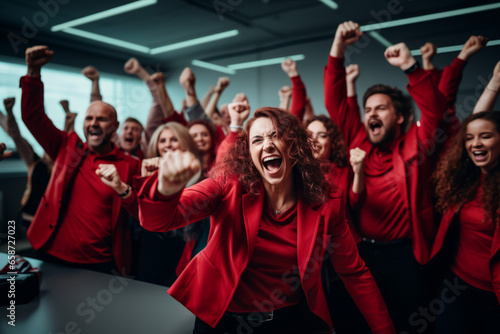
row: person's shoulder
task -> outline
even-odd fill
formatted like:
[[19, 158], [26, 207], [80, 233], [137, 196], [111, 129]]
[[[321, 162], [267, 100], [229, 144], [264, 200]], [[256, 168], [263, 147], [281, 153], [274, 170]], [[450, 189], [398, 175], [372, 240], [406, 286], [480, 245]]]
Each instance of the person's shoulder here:
[[116, 154], [117, 160], [122, 161], [135, 165], [140, 164], [140, 160], [141, 161], [139, 158], [121, 150], [117, 150]]

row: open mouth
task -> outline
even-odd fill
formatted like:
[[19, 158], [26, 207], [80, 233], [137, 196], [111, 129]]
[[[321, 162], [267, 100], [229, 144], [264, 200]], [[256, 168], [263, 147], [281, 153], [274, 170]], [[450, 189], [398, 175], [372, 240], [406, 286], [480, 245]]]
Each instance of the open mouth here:
[[269, 156], [265, 157], [262, 161], [262, 163], [265, 169], [271, 174], [273, 174], [279, 171], [281, 167], [283, 161], [282, 157], [275, 155], [271, 156]]
[[382, 122], [380, 120], [376, 119], [370, 119], [370, 122], [369, 120], [368, 125], [373, 135], [377, 135], [380, 134], [382, 126]]
[[95, 140], [99, 139], [99, 137], [103, 134], [102, 131], [90, 130], [88, 131], [89, 137], [90, 139]]
[[129, 143], [133, 143], [133, 138], [125, 138], [125, 140], [124, 138], [125, 142]]
[[472, 153], [474, 157], [475, 161], [481, 162], [486, 160], [487, 152], [488, 151], [482, 150], [476, 150], [478, 151], [473, 151]]

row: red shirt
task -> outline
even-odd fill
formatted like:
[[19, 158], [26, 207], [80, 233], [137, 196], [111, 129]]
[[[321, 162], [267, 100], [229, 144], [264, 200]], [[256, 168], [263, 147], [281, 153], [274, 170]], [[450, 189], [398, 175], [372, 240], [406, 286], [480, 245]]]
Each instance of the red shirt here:
[[275, 219], [273, 210], [265, 203], [255, 248], [242, 275], [238, 286], [228, 309], [232, 312], [249, 312], [279, 309], [286, 306], [297, 304], [299, 299], [300, 280], [298, 274], [297, 251], [297, 213], [296, 204], [279, 217]]
[[95, 173], [99, 164], [109, 164], [116, 160], [118, 148], [115, 144], [113, 151], [104, 155], [98, 155], [92, 152], [85, 158], [76, 175], [70, 197], [67, 201], [67, 205], [64, 216], [58, 229], [47, 246], [46, 251], [50, 254], [66, 261], [77, 263], [100, 263], [112, 260], [112, 204], [115, 191], [103, 183]]
[[459, 221], [460, 232], [457, 253], [451, 268], [458, 276], [471, 285], [477, 288], [488, 291], [494, 292], [489, 264], [490, 262], [493, 239], [495, 231], [495, 225], [488, 221], [484, 221], [484, 212], [482, 200], [482, 187], [480, 187], [474, 199], [463, 206], [460, 212]]
[[[351, 206], [363, 208], [358, 211], [355, 211], [358, 230], [361, 235], [367, 238], [385, 242], [407, 238], [411, 238], [408, 210], [406, 208], [397, 186], [397, 179], [394, 172], [392, 158], [392, 149], [386, 150], [376, 148], [369, 152], [365, 161], [365, 195], [357, 197], [360, 202], [356, 203], [351, 202]], [[353, 201], [354, 197], [349, 198]]]

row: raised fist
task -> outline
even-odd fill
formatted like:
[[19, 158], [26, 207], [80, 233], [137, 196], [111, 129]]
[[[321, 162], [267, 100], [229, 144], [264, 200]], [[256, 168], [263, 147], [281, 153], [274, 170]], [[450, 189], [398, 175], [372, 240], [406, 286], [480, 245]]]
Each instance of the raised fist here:
[[352, 21], [346, 21], [338, 26], [335, 36], [330, 55], [334, 57], [343, 57], [345, 51], [348, 46], [353, 44], [357, 42], [363, 34], [359, 28], [359, 24]]
[[409, 49], [405, 43], [399, 43], [392, 46], [388, 47], [384, 53], [384, 55], [388, 62], [392, 65], [400, 68], [404, 71], [414, 65], [416, 62]]
[[437, 50], [436, 46], [432, 43], [431, 42], [427, 42], [421, 47], [420, 48], [423, 64], [423, 68], [427, 70], [430, 70], [434, 68], [433, 63], [432, 65], [432, 60], [435, 55]]
[[281, 66], [283, 70], [289, 77], [293, 77], [298, 75], [296, 64], [296, 62], [291, 59], [285, 59], [281, 64]]
[[136, 58], [131, 58], [125, 63], [124, 67], [124, 71], [127, 73], [132, 74], [137, 74], [140, 69], [141, 69], [141, 65], [140, 64]]
[[250, 107], [247, 100], [243, 101], [245, 102], [237, 102], [229, 103], [228, 105], [228, 109], [231, 120], [231, 125], [236, 126], [242, 126], [244, 122], [248, 117], [250, 113]]
[[159, 165], [158, 182], [158, 191], [165, 196], [169, 196], [177, 193], [183, 189], [194, 175], [201, 169], [200, 161], [190, 152], [183, 152], [177, 149], [175, 152], [169, 151], [162, 157]]
[[366, 154], [366, 152], [358, 147], [350, 150], [350, 163], [352, 167], [355, 174], [359, 174], [363, 172], [364, 170], [364, 165]]
[[221, 92], [230, 84], [230, 78], [228, 77], [220, 77], [218, 80], [217, 85], [215, 89], [215, 91], [220, 93]]
[[179, 81], [181, 85], [184, 89], [194, 86], [195, 82], [195, 78], [194, 74], [190, 68], [188, 67], [186, 67], [182, 72], [179, 78]]
[[165, 83], [165, 77], [162, 72], [157, 72], [151, 75], [150, 75], [148, 79], [155, 83], [155, 84], [160, 85], [164, 85]]
[[463, 60], [467, 60], [473, 55], [485, 47], [488, 41], [488, 38], [481, 36], [471, 36], [464, 45], [458, 57], [459, 58]]
[[7, 98], [3, 100], [6, 111], [8, 114], [12, 114], [12, 110], [15, 102], [15, 98], [13, 97], [9, 97], [11, 98]]
[[360, 74], [359, 67], [357, 64], [352, 64], [348, 66], [347, 66], [345, 70], [346, 70], [346, 80], [350, 82], [355, 82], [355, 81], [359, 75]]
[[59, 102], [65, 112], [65, 113], [69, 113], [70, 112], [69, 107], [69, 101], [67, 100], [60, 100]]
[[26, 63], [28, 67], [40, 69], [44, 65], [49, 62], [50, 62], [55, 52], [49, 50], [48, 46], [39, 45], [32, 47], [26, 49], [25, 54]]
[[99, 78], [99, 73], [97, 69], [95, 67], [91, 66], [86, 66], [81, 72], [82, 74], [92, 81], [98, 80]]

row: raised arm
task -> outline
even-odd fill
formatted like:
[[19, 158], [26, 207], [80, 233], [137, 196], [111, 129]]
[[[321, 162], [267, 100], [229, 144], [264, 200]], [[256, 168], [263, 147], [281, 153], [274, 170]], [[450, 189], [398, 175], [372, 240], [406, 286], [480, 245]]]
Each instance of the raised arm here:
[[229, 133], [222, 142], [219, 146], [217, 151], [216, 158], [216, 164], [223, 161], [226, 154], [234, 144], [237, 140], [239, 134], [243, 129], [243, 125], [245, 121], [249, 116], [251, 110], [247, 100], [242, 101], [244, 102], [235, 102], [228, 105], [229, 114], [231, 118], [230, 129]]
[[66, 115], [65, 118], [64, 130], [67, 134], [74, 131], [74, 124], [77, 114], [70, 111], [69, 106], [69, 102], [66, 100], [59, 101]]
[[216, 86], [210, 86], [206, 93], [205, 94], [200, 104], [201, 104], [202, 108], [206, 109], [207, 106], [212, 96], [215, 92], [216, 90]]
[[80, 72], [84, 75], [89, 79], [91, 80], [92, 84], [90, 102], [98, 101], [102, 101], [102, 97], [100, 93], [99, 80], [99, 73], [97, 69], [95, 67], [91, 66], [87, 66]]
[[279, 98], [280, 99], [279, 108], [287, 110], [289, 110], [289, 108], [292, 92], [292, 88], [289, 86], [284, 86], [280, 88], [278, 92]]
[[298, 73], [297, 68], [296, 62], [291, 59], [285, 59], [281, 65], [283, 70], [289, 77], [292, 83], [292, 100], [291, 105], [290, 112], [295, 115], [298, 119], [302, 121], [304, 116], [307, 95], [305, 86]]
[[477, 102], [474, 108], [473, 113], [484, 111], [489, 111], [493, 110], [499, 91], [500, 87], [500, 60], [494, 68], [492, 77], [487, 85], [484, 90], [481, 96]]
[[432, 61], [435, 55], [437, 50], [436, 46], [432, 43], [428, 42], [421, 46], [420, 49], [422, 60], [422, 65], [423, 69], [429, 71], [435, 69], [435, 67]]
[[15, 144], [17, 150], [21, 158], [25, 163], [28, 168], [34, 163], [35, 154], [33, 148], [21, 134], [16, 120], [13, 114], [13, 107], [16, 99], [12, 97], [4, 99], [4, 105], [6, 110], [7, 116], [0, 112], [0, 124], [4, 130], [13, 140]]
[[354, 177], [353, 181], [352, 188], [353, 193], [360, 195], [365, 189], [365, 184], [364, 180], [365, 180], [364, 166], [366, 154], [366, 152], [360, 148], [350, 149], [350, 163], [354, 173]]
[[27, 76], [21, 78], [22, 96], [21, 106], [22, 118], [27, 127], [49, 156], [54, 160], [56, 159], [59, 149], [66, 139], [68, 135], [63, 131], [57, 129], [45, 113], [44, 107], [43, 84], [40, 77], [41, 68], [51, 60], [54, 54], [47, 46], [35, 46], [27, 49], [25, 53], [28, 72]]
[[345, 143], [349, 146], [359, 132], [364, 130], [359, 113], [353, 112], [349, 107], [347, 99], [347, 95], [346, 72], [344, 66], [344, 54], [347, 47], [359, 40], [362, 34], [357, 23], [350, 21], [342, 23], [338, 26], [331, 49], [329, 59], [324, 72], [324, 84], [325, 106], [331, 118], [339, 127], [343, 133]]
[[152, 135], [157, 128], [162, 124], [162, 121], [165, 116], [161, 105], [158, 96], [158, 91], [161, 87], [165, 87], [165, 77], [161, 72], [157, 72], [147, 77], [146, 82], [151, 93], [153, 99], [151, 107], [150, 107], [143, 136], [143, 140], [141, 142], [141, 148], [145, 153], [148, 145]]
[[217, 84], [211, 97], [205, 108], [205, 112], [209, 119], [213, 119], [218, 102], [223, 91], [227, 88], [230, 83], [230, 79], [227, 77], [220, 77], [218, 80]]

